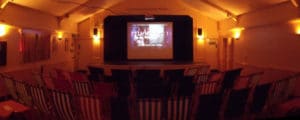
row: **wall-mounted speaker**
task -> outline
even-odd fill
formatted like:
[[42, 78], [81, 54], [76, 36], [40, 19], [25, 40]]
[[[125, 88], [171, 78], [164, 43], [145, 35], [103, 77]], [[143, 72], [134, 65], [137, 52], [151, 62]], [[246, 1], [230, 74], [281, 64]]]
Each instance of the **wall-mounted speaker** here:
[[98, 33], [98, 28], [94, 28], [93, 31], [93, 35], [97, 35]]
[[198, 35], [201, 36], [202, 34], [202, 29], [200, 28], [198, 28]]

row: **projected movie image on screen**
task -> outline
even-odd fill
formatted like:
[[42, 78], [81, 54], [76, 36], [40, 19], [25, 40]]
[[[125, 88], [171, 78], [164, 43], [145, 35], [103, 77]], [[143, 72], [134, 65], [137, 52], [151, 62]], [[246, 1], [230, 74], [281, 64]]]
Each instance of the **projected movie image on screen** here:
[[172, 59], [173, 57], [172, 45], [173, 41], [172, 36], [173, 29], [172, 22], [132, 22], [127, 24], [128, 41], [126, 42], [128, 43], [127, 50], [128, 55], [127, 58], [130, 59]]

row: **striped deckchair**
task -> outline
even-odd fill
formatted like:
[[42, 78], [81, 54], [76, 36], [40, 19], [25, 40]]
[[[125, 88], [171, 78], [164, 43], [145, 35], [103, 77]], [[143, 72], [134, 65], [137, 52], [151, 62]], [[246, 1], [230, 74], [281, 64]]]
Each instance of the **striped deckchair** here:
[[167, 120], [190, 120], [191, 118], [191, 100], [192, 97], [188, 96], [180, 96], [178, 97], [174, 97], [168, 98], [167, 102], [166, 119]]
[[108, 99], [96, 97], [94, 96], [89, 96], [79, 95], [75, 97], [78, 103], [79, 103], [78, 112], [80, 115], [80, 120], [110, 120], [111, 113], [109, 101]]
[[32, 102], [31, 103], [31, 98], [28, 92], [28, 85], [23, 81], [17, 81], [16, 79], [15, 84], [16, 90], [18, 97], [18, 101], [26, 105], [31, 106]]
[[54, 90], [50, 90], [51, 98], [53, 105], [54, 110], [56, 111], [57, 117], [63, 120], [75, 120], [76, 118], [75, 107], [73, 106], [72, 95], [70, 93]]
[[32, 102], [33, 108], [34, 108], [43, 113], [44, 114], [50, 115], [54, 115], [53, 111], [52, 111], [50, 102], [49, 101], [49, 97], [47, 93], [47, 90], [45, 88], [38, 86], [28, 85], [28, 86], [32, 100]]
[[142, 98], [137, 100], [137, 116], [138, 120], [162, 120], [163, 114], [163, 103], [161, 99], [157, 98]]
[[91, 83], [87, 81], [71, 81], [74, 83], [72, 83], [75, 94], [80, 95], [91, 95], [89, 94], [93, 93], [93, 87]]

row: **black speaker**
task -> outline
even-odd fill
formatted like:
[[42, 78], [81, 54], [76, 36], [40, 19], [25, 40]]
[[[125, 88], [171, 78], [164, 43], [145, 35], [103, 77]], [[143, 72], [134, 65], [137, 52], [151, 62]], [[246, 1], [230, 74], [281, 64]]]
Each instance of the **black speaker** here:
[[95, 28], [93, 30], [93, 35], [97, 35], [98, 34], [98, 30], [99, 29]]
[[2, 66], [6, 65], [6, 61], [7, 49], [7, 42], [5, 41], [0, 41], [0, 66]]
[[198, 35], [201, 36], [202, 34], [202, 29], [200, 28], [198, 28]]

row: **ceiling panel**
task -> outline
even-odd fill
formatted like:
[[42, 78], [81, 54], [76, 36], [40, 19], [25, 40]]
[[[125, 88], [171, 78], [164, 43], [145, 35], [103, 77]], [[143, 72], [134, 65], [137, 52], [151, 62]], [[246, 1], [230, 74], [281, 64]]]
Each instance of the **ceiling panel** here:
[[111, 11], [111, 6], [115, 6], [114, 5], [126, 0], [89, 0], [83, 4], [75, 9], [74, 11], [70, 11], [70, 13], [69, 17], [74, 20], [76, 21], [74, 22], [79, 22], [87, 18], [96, 13], [98, 13], [106, 10]]
[[[284, 2], [288, 2], [290, 0], [182, 0], [191, 6], [199, 10], [199, 11], [203, 11], [208, 12], [207, 15], [208, 16], [217, 20], [221, 20], [232, 16], [236, 16], [244, 14], [249, 12], [254, 11], [268, 7], [270, 7]], [[223, 12], [221, 13], [228, 14], [226, 15], [220, 16], [218, 13], [213, 11]], [[208, 6], [207, 5], [211, 7], [209, 8], [203, 8], [204, 6]], [[214, 11], [211, 9], [215, 9]]]
[[[283, 2], [290, 1], [288, 0], [208, 0], [212, 3], [218, 6], [223, 8], [224, 9], [229, 11], [233, 14], [236, 15], [240, 15], [248, 12], [253, 11], [267, 7], [278, 4]], [[202, 0], [205, 1], [209, 1], [207, 0]]]
[[55, 16], [60, 16], [64, 15], [68, 12], [75, 8], [81, 4], [86, 2], [88, 0], [14, 0], [11, 2], [22, 6], [23, 6], [31, 8], [37, 10], [45, 12], [51, 14]]
[[183, 11], [192, 9], [198, 11], [199, 13], [214, 19], [217, 20], [221, 20], [230, 17], [228, 14], [236, 16], [268, 7], [279, 4], [283, 2], [287, 2], [291, 0], [8, 0], [12, 3], [27, 7], [47, 13], [56, 16], [73, 16], [72, 19], [78, 19], [74, 21], [79, 21], [100, 11], [107, 10], [117, 15], [120, 14], [130, 14], [141, 13], [148, 14], [146, 13], [154, 14], [158, 12], [174, 14], [178, 13], [179, 15]]

